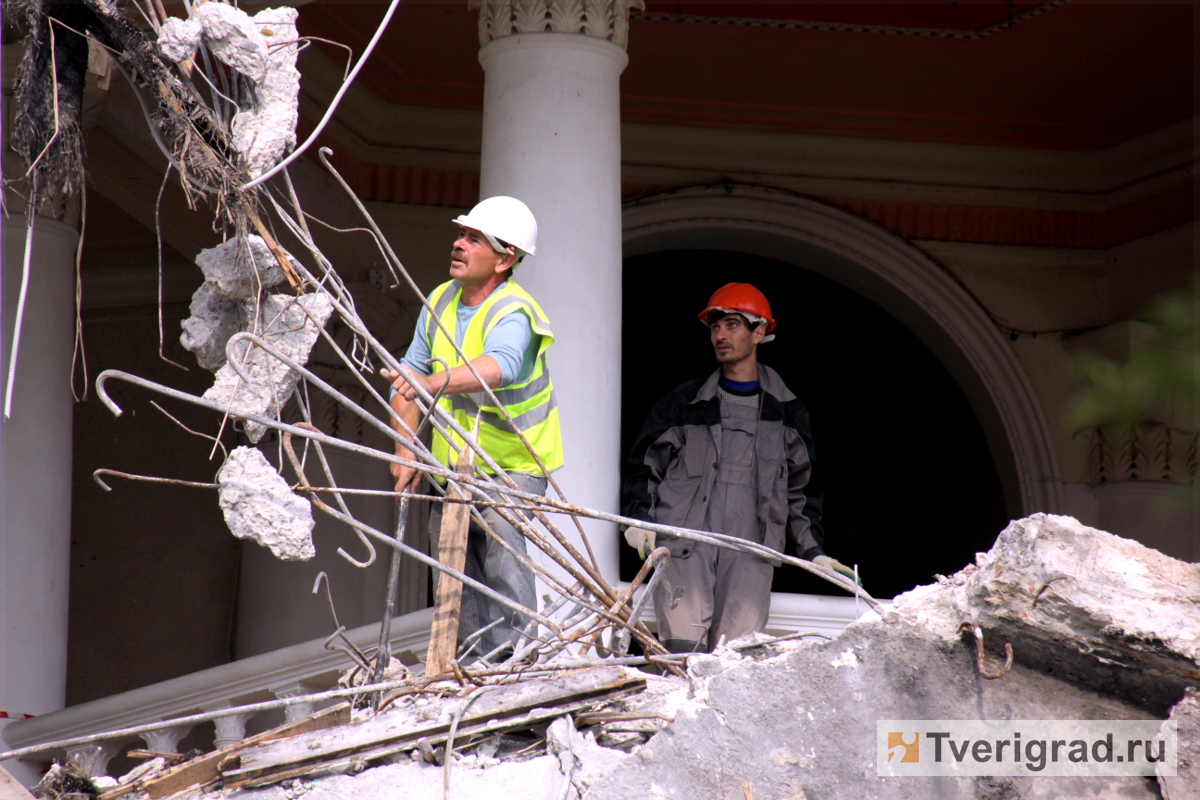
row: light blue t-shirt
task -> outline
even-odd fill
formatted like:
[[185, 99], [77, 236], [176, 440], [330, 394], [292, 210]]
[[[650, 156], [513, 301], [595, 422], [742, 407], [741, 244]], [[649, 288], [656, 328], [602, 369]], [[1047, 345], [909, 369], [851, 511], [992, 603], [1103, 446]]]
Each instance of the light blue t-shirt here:
[[[514, 312], [503, 317], [485, 338], [483, 355], [493, 357], [501, 371], [501, 387], [528, 380], [533, 373], [540, 344], [541, 336], [534, 333], [528, 318], [524, 313]], [[423, 376], [431, 374], [433, 366], [425, 363], [430, 357], [429, 343], [425, 335], [429, 311], [423, 307], [417, 319], [413, 340], [401, 362]], [[482, 304], [475, 306], [468, 306], [460, 303], [457, 309], [455, 340], [461, 346], [467, 326]], [[506, 286], [506, 282], [496, 289]]]

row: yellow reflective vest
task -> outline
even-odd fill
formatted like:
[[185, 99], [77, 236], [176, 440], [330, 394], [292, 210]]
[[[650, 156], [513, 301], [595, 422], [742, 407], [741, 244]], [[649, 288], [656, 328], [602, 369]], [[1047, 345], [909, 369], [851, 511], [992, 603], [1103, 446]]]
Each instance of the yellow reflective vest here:
[[[486, 337], [501, 319], [510, 313], [523, 313], [528, 317], [533, 332], [541, 337], [534, 368], [527, 380], [492, 390], [549, 472], [559, 468], [564, 464], [558, 408], [546, 361], [546, 351], [554, 339], [546, 315], [530, 295], [510, 277], [506, 284], [488, 296], [470, 320], [464, 333], [461, 349], [469, 362], [483, 354]], [[477, 413], [481, 412], [477, 437], [481, 446], [506, 473], [510, 471], [541, 474], [541, 469], [511, 425], [485, 392], [443, 396], [438, 404], [467, 431], [473, 430]], [[454, 336], [462, 288], [453, 280], [436, 288], [429, 298], [434, 313], [428, 315], [425, 333], [431, 357], [443, 359], [451, 368], [463, 364], [451, 341], [433, 319], [440, 319], [446, 331]], [[434, 432], [430, 450], [440, 462], [451, 467], [456, 461], [446, 437]], [[432, 367], [434, 375], [445, 370], [441, 364], [434, 360]], [[462, 440], [451, 432], [456, 449], [463, 446]], [[480, 461], [479, 466], [489, 473], [493, 471]]]

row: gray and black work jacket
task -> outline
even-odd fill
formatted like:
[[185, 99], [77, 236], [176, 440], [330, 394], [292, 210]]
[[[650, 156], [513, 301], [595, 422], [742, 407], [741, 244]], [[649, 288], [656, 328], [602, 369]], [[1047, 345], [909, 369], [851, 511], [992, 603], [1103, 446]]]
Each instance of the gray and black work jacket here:
[[[720, 369], [708, 377], [683, 383], [655, 405], [632, 447], [622, 488], [622, 512], [626, 517], [703, 531], [709, 502], [720, 461], [722, 428], [718, 386]], [[754, 448], [757, 472], [758, 518], [765, 545], [781, 552], [789, 541], [797, 555], [807, 560], [823, 554], [821, 518], [823, 491], [813, 476], [813, 449], [808, 411], [772, 369], [759, 363], [758, 370], [762, 397]], [[686, 557], [693, 550], [693, 541], [668, 536], [659, 538], [675, 557]]]

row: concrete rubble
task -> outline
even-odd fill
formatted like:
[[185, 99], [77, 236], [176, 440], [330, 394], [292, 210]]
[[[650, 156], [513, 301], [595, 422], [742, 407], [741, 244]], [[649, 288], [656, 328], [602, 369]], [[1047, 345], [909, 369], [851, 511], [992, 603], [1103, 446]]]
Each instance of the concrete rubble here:
[[[296, 145], [295, 133], [298, 117], [300, 74], [296, 64], [299, 52], [296, 8], [266, 8], [251, 19], [266, 47], [266, 65], [261, 77], [256, 81], [253, 101], [234, 116], [231, 125], [234, 146], [243, 156], [243, 160], [252, 177], [256, 177], [272, 167]], [[216, 4], [207, 2], [201, 9]]]
[[161, 25], [158, 36], [158, 46], [164, 57], [173, 62], [180, 63], [193, 58], [202, 41], [204, 30], [200, 22], [194, 19], [184, 19], [177, 17], [168, 17]]
[[214, 1], [198, 5], [192, 19], [169, 17], [158, 32], [158, 47], [164, 58], [177, 64], [192, 59], [202, 42], [214, 57], [253, 82], [253, 91], [237, 98], [240, 109], [230, 121], [233, 147], [242, 155], [241, 164], [253, 178], [272, 167], [295, 146], [295, 133], [298, 111], [300, 76], [296, 63], [299, 52], [296, 9], [288, 7], [265, 9], [253, 16], [231, 5]]
[[[236, 346], [242, 370], [250, 379], [246, 381], [231, 364], [225, 363], [217, 370], [214, 385], [204, 393], [203, 398], [227, 405], [237, 413], [249, 413], [277, 418], [298, 384], [300, 375], [293, 369], [261, 348], [244, 341]], [[266, 296], [261, 301], [243, 300], [243, 306], [256, 322], [252, 330], [269, 344], [294, 361], [303, 365], [333, 311], [333, 304], [327, 293], [320, 292], [298, 296], [279, 294]], [[257, 443], [266, 431], [266, 426], [247, 420], [244, 430], [251, 441]]]
[[219, 503], [227, 525], [233, 534], [239, 538], [250, 539], [267, 548], [278, 558], [285, 561], [303, 561], [311, 559], [316, 553], [311, 534], [315, 524], [309, 502], [293, 493], [284, 479], [275, 471], [260, 450], [247, 447], [238, 447], [230, 453], [217, 475]]
[[[1038, 515], [1011, 523], [991, 551], [957, 574], [899, 596], [889, 610], [868, 613], [833, 640], [777, 640], [760, 634], [688, 659], [687, 679], [653, 675], [591, 659], [589, 668], [499, 685], [444, 682], [405, 696], [377, 716], [358, 710], [353, 721], [225, 756], [225, 788], [197, 796], [211, 800], [297, 800], [518, 796], [526, 800], [661, 798], [783, 800], [830, 798], [1017, 800], [1072, 798], [1156, 798], [1195, 800], [1200, 796], [1200, 661], [1200, 565], [1177, 562], [1136, 543], [1085, 527], [1067, 517]], [[1178, 774], [1155, 777], [880, 777], [876, 765], [877, 720], [1161, 720], [1169, 716], [1179, 724]], [[985, 680], [976, 662], [974, 625], [986, 631], [988, 672], [1002, 661], [1001, 647], [1011, 643], [1016, 661], [1004, 676]], [[462, 717], [446, 796], [445, 729], [451, 716]]]
[[189, 317], [182, 322], [181, 345], [195, 354], [200, 365], [215, 373], [226, 363], [226, 344], [235, 333], [250, 329], [249, 322], [255, 315], [258, 297], [262, 290], [281, 283], [286, 279], [282, 269], [262, 238], [256, 235], [249, 235], [242, 239], [231, 239], [215, 247], [202, 250], [195, 260], [205, 276], [205, 281], [193, 295]]
[[243, 11], [220, 2], [207, 2], [196, 7], [194, 19], [203, 27], [205, 43], [214, 57], [254, 81], [259, 81], [267, 70], [268, 48], [266, 40], [259, 30], [255, 20]]

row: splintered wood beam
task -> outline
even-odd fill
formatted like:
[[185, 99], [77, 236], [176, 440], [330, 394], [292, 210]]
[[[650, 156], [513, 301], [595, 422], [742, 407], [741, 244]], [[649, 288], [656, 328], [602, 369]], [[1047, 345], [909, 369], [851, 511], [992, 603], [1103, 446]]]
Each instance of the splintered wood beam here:
[[[221, 770], [224, 788], [264, 785], [358, 761], [365, 762], [413, 747], [423, 738], [432, 743], [446, 739], [455, 713], [472, 698], [469, 694], [422, 706], [419, 715], [398, 708], [333, 731], [315, 732], [240, 751], [237, 765], [229, 763]], [[484, 692], [463, 714], [458, 729], [461, 735], [518, 728], [645, 688], [645, 677], [622, 667], [606, 666], [573, 672], [547, 679], [532, 679], [474, 690]]]
[[[304, 719], [289, 723], [261, 733], [237, 743], [189, 761], [131, 785], [138, 791], [147, 791], [149, 798], [163, 798], [193, 786], [204, 785], [215, 781], [220, 777], [220, 764], [245, 749], [302, 734], [345, 724], [350, 721], [351, 711], [349, 702], [344, 702], [318, 712]], [[102, 800], [108, 800], [110, 794], [104, 794]]]
[[[426, 675], [436, 675], [449, 672], [456, 655], [463, 588], [461, 581], [445, 573], [439, 573], [431, 635], [426, 661]], [[465, 570], [467, 542], [471, 507], [465, 503], [444, 503], [439, 538], [439, 562], [460, 572]], [[474, 472], [475, 452], [471, 447], [463, 447], [455, 468], [459, 475], [470, 475]], [[458, 489], [451, 489], [448, 496], [452, 499], [463, 499]]]

